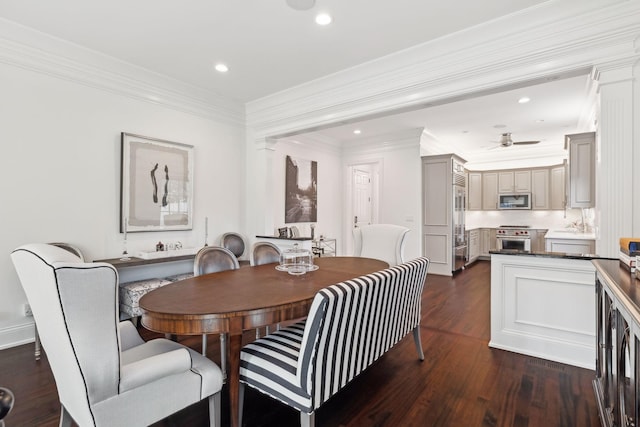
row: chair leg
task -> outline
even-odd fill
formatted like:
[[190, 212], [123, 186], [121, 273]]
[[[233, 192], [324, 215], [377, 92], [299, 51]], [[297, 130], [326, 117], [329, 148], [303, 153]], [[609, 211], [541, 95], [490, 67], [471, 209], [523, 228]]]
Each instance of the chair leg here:
[[418, 354], [420, 360], [424, 362], [424, 355], [422, 346], [421, 342], [420, 331], [420, 327], [418, 324], [413, 330], [413, 334], [414, 340]]
[[207, 345], [207, 336], [206, 334], [202, 334], [202, 355], [206, 357]]
[[59, 427], [71, 427], [72, 425], [73, 420], [69, 413], [67, 411], [64, 406], [61, 406], [61, 411]]
[[226, 342], [227, 334], [223, 333], [221, 334], [220, 335], [220, 340], [221, 362], [221, 367], [223, 379], [223, 383], [226, 383], [227, 377], [227, 344]]
[[38, 331], [34, 323], [35, 338], [34, 343], [34, 351], [35, 361], [40, 360], [41, 356], [41, 344]]
[[245, 384], [241, 382], [240, 382], [239, 386], [238, 399], [238, 426], [242, 426], [243, 412], [244, 400]]
[[222, 393], [218, 392], [213, 395], [209, 397], [208, 402], [209, 400], [209, 409], [210, 427], [221, 427], [221, 394]]
[[308, 414], [301, 412], [300, 415], [300, 421], [301, 427], [314, 427], [315, 425], [315, 412]]

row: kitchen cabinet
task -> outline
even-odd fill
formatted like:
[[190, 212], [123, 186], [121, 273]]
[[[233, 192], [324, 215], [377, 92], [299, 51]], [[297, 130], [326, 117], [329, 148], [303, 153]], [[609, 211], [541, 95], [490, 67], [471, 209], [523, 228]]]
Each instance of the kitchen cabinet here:
[[551, 252], [557, 252], [569, 254], [595, 254], [595, 240], [589, 239], [568, 239], [546, 238], [546, 251]]
[[483, 172], [482, 175], [482, 210], [496, 210], [498, 206], [498, 172]]
[[532, 210], [548, 210], [550, 206], [549, 201], [549, 168], [543, 168], [541, 169], [535, 169], [531, 171], [532, 202]]
[[569, 156], [568, 206], [571, 208], [590, 208], [595, 206], [595, 132], [586, 132], [588, 133], [573, 134], [565, 136], [565, 148], [569, 150], [568, 158]]
[[521, 253], [499, 254], [491, 255], [491, 332], [489, 347], [502, 349], [540, 358], [593, 370], [596, 353], [596, 335], [595, 268], [589, 258], [569, 258], [561, 256], [540, 256]]
[[515, 171], [501, 171], [498, 175], [498, 193], [526, 193], [531, 192], [531, 170], [517, 170]]
[[468, 252], [468, 257], [466, 265], [468, 265], [477, 260], [480, 255], [480, 229], [472, 229], [467, 232]]
[[545, 251], [545, 236], [548, 230], [546, 229], [538, 229], [534, 230], [530, 230], [531, 238], [531, 252], [541, 252]]
[[566, 193], [565, 178], [565, 164], [551, 167], [543, 167], [527, 169], [501, 170], [495, 170], [479, 172], [475, 171], [468, 171], [468, 210], [498, 210], [498, 195], [510, 193], [531, 193], [533, 210], [561, 210], [565, 208]]
[[467, 203], [467, 210], [483, 210], [482, 199], [482, 172], [468, 172]]
[[486, 258], [490, 258], [490, 251], [495, 250], [496, 246], [496, 236], [495, 229], [485, 228], [479, 229], [479, 240], [480, 252], [479, 256]]
[[549, 182], [550, 180], [549, 188], [549, 204], [551, 210], [560, 210], [565, 209], [566, 201], [566, 186], [565, 182], [566, 168], [566, 163], [562, 165], [550, 168], [549, 173]]
[[[466, 254], [466, 247], [460, 256], [453, 250], [459, 248], [458, 242], [464, 238], [464, 225], [464, 188], [454, 184], [466, 181], [463, 165], [465, 160], [454, 154], [422, 156], [422, 253], [430, 259], [429, 273], [451, 276], [456, 268], [464, 266], [464, 258]], [[454, 197], [454, 190], [463, 197], [461, 201], [459, 197]], [[458, 266], [458, 260], [462, 265]]]

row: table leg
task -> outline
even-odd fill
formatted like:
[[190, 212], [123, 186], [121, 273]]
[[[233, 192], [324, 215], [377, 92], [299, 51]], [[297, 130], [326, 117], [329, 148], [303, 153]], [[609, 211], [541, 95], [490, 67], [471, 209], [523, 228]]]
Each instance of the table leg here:
[[239, 389], [239, 378], [240, 354], [242, 343], [242, 334], [229, 334], [229, 347], [230, 353], [229, 362], [228, 381], [230, 405], [230, 411], [231, 427], [238, 427]]

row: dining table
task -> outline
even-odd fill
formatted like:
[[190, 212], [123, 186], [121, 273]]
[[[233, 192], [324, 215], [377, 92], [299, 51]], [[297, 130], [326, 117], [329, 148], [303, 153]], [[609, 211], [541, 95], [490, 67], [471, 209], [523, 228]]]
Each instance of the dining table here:
[[139, 304], [144, 311], [141, 321], [143, 326], [149, 330], [165, 334], [180, 335], [228, 334], [228, 356], [229, 366], [227, 382], [229, 395], [231, 426], [238, 427], [240, 353], [244, 331], [305, 317], [317, 292], [327, 286], [387, 268], [389, 264], [380, 260], [358, 257], [324, 257], [313, 260], [317, 269], [301, 275], [292, 275], [277, 269], [278, 263], [244, 267], [237, 269], [197, 276], [172, 283], [149, 292], [140, 299]]

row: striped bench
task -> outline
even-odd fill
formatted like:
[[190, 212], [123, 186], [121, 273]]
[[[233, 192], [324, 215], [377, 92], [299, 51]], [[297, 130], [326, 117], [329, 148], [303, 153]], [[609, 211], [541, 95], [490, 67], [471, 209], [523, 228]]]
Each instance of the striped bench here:
[[386, 269], [327, 287], [316, 294], [308, 316], [305, 320], [270, 334], [247, 345], [241, 350], [239, 419], [242, 426], [244, 390], [247, 385], [300, 411], [301, 426], [314, 426], [314, 411], [412, 331], [420, 360], [424, 360], [419, 331], [422, 293], [429, 263], [428, 259], [423, 257]]

